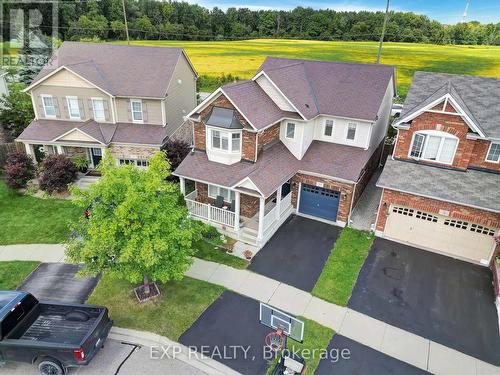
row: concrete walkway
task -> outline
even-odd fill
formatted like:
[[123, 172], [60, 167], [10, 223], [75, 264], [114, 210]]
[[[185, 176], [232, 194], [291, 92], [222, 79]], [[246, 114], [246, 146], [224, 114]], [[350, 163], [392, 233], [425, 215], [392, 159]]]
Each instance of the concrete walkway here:
[[[462, 374], [479, 375], [500, 374], [500, 368], [391, 325], [350, 309], [330, 303], [313, 296], [309, 293], [247, 270], [236, 269], [228, 266], [195, 258], [192, 266], [185, 274], [190, 277], [223, 286], [238, 293], [269, 304], [294, 315], [306, 317], [334, 330], [340, 334], [392, 357], [435, 374], [451, 375]], [[63, 245], [15, 245], [13, 246], [0, 246], [0, 261], [11, 260], [36, 260], [44, 262], [55, 262], [64, 260]], [[147, 333], [147, 335], [154, 335], [159, 340], [159, 336]]]
[[350, 219], [351, 223], [350, 223], [353, 228], [363, 230], [371, 230], [372, 225], [375, 224], [377, 212], [382, 190], [375, 185], [382, 171], [382, 168], [378, 168], [374, 173], [362, 194], [353, 211]]

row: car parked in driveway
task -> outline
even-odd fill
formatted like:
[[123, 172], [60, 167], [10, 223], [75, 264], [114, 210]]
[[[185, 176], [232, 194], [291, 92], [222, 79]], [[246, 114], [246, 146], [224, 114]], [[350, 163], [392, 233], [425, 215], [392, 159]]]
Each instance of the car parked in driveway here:
[[87, 365], [103, 346], [113, 323], [109, 318], [107, 308], [100, 306], [60, 303], [52, 303], [40, 302], [30, 293], [18, 291], [0, 291], [0, 363], [9, 361], [30, 363], [37, 364], [41, 375], [63, 375], [68, 368]]

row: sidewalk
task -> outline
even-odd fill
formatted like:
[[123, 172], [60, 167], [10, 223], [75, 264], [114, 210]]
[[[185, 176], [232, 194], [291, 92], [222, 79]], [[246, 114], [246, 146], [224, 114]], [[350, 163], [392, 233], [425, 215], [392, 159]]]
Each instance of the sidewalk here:
[[[435, 374], [451, 375], [462, 374], [479, 375], [500, 374], [500, 368], [437, 343], [347, 308], [330, 303], [313, 296], [309, 293], [247, 270], [240, 270], [224, 265], [195, 258], [192, 267], [186, 272], [186, 276], [223, 286], [238, 293], [269, 304], [294, 315], [306, 317], [334, 330], [340, 334], [392, 357]], [[37, 260], [43, 262], [62, 262], [64, 258], [64, 247], [60, 245], [13, 245], [9, 246], [0, 246], [0, 261], [11, 260]], [[155, 337], [154, 341], [158, 342], [160, 336], [143, 332], [150, 338]]]

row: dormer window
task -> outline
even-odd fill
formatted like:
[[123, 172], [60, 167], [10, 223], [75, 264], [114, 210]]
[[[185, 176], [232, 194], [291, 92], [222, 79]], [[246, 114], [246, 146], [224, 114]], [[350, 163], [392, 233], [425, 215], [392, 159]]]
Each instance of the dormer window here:
[[431, 130], [429, 131], [416, 132], [413, 137], [412, 143], [410, 150], [409, 156], [416, 159], [442, 163], [445, 164], [452, 164], [458, 143], [458, 138], [446, 132], [436, 131]]
[[143, 122], [143, 109], [142, 100], [131, 100], [131, 108], [132, 118], [133, 122]]

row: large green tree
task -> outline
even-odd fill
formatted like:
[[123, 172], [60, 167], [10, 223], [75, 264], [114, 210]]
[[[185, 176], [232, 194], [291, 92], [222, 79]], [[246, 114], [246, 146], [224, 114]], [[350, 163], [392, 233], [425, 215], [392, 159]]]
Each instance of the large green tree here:
[[32, 103], [29, 95], [22, 91], [26, 86], [22, 83], [13, 83], [9, 85], [9, 95], [0, 97], [0, 124], [11, 138], [16, 138], [34, 118], [34, 113]]
[[[159, 152], [150, 159], [149, 168], [145, 170], [129, 165], [116, 166], [115, 161], [107, 151], [99, 167], [103, 177], [87, 190], [72, 188], [76, 203], [82, 210], [82, 217], [73, 227], [74, 235], [67, 243], [67, 255], [71, 261], [86, 264], [84, 273], [94, 275], [102, 271], [137, 284], [144, 279], [145, 286], [149, 286], [149, 279], [164, 282], [181, 279], [191, 263], [193, 243], [201, 238], [201, 226], [190, 219], [177, 185], [166, 180], [170, 174], [170, 166], [163, 153]], [[84, 209], [90, 214], [84, 216]]]

